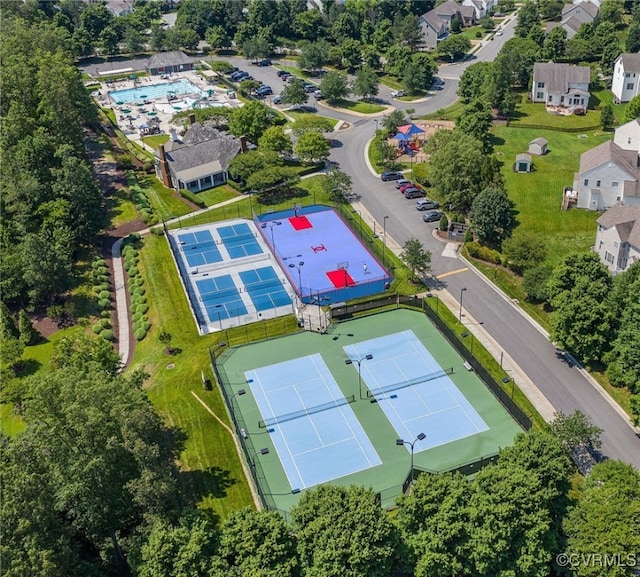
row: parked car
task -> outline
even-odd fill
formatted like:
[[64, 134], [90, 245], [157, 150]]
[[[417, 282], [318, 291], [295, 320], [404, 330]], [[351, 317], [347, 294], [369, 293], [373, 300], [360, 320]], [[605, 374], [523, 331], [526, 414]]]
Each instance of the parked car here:
[[282, 99], [281, 95], [278, 95], [273, 98], [273, 103], [276, 104], [281, 104], [282, 100]]
[[263, 59], [259, 61], [258, 61], [255, 63], [256, 65], [262, 67], [269, 66], [273, 63], [272, 62], [270, 59]]
[[412, 183], [411, 181], [403, 178], [396, 181], [395, 186], [398, 189], [405, 185], [411, 185]]
[[499, 29], [496, 33], [497, 36], [502, 36], [503, 34], [504, 33], [500, 30]]
[[425, 198], [416, 201], [416, 209], [420, 211], [430, 210], [439, 208], [439, 204], [432, 200]]
[[406, 95], [404, 90], [395, 90], [397, 91], [392, 91], [391, 94], [393, 98], [403, 97]]
[[440, 221], [444, 213], [440, 211], [429, 211], [429, 212], [424, 213], [422, 218], [425, 223]]
[[391, 181], [398, 180], [403, 178], [403, 174], [399, 172], [393, 171], [386, 171], [381, 174], [381, 180], [386, 181]]
[[409, 188], [421, 188], [420, 186], [410, 181], [409, 182], [398, 187], [400, 192], [403, 193]]
[[313, 96], [317, 99], [322, 99], [323, 97], [321, 90], [316, 90], [313, 92]]
[[408, 188], [404, 191], [404, 195], [406, 199], [419, 198], [425, 196], [425, 192], [419, 188], [411, 187], [412, 188]]
[[312, 93], [316, 91], [318, 89], [317, 88], [314, 84], [308, 83], [304, 83], [304, 89], [306, 93]]
[[268, 86], [263, 86], [265, 87], [258, 88], [256, 92], [256, 94], [263, 97], [269, 95], [273, 94], [273, 90]]
[[280, 77], [286, 76], [290, 75], [290, 73], [284, 70], [277, 70], [277, 76]]

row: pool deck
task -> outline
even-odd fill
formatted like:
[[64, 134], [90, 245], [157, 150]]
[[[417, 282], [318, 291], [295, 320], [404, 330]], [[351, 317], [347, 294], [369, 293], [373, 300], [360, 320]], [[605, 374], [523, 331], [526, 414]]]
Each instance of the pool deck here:
[[179, 110], [174, 107], [190, 106], [190, 102], [186, 100], [190, 95], [176, 95], [176, 99], [169, 101], [166, 96], [158, 99], [147, 99], [148, 103], [141, 106], [131, 103], [116, 104], [109, 96], [109, 92], [137, 88], [174, 81], [181, 79], [186, 79], [204, 92], [212, 91], [209, 99], [212, 105], [225, 106], [236, 109], [244, 104], [236, 98], [228, 98], [228, 87], [209, 82], [207, 78], [196, 71], [186, 71], [178, 74], [142, 77], [109, 83], [101, 82], [99, 89], [93, 92], [92, 96], [100, 107], [114, 110], [118, 126], [129, 140], [136, 142], [148, 150], [153, 151], [151, 147], [147, 146], [142, 140], [143, 135], [139, 126], [157, 124], [159, 129], [158, 134], [169, 134], [173, 131], [178, 134], [183, 130], [183, 126], [172, 122], [173, 117]]

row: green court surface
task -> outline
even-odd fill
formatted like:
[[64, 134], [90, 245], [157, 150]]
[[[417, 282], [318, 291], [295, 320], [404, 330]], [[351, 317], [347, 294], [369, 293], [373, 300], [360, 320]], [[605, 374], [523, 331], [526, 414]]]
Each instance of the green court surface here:
[[[257, 426], [262, 417], [245, 377], [245, 372], [316, 353], [320, 354], [345, 397], [355, 396], [356, 400], [350, 405], [382, 461], [381, 465], [333, 480], [331, 484], [369, 486], [381, 494], [382, 506], [391, 507], [401, 490], [410, 468], [410, 453], [403, 447], [396, 445], [397, 434], [379, 405], [366, 398], [360, 399], [358, 376], [354, 367], [345, 364], [346, 355], [343, 349], [347, 345], [411, 329], [441, 367], [453, 367], [454, 371], [450, 378], [488, 426], [489, 430], [414, 454], [414, 465], [419, 469], [441, 472], [496, 454], [500, 448], [511, 444], [516, 434], [523, 431], [476, 375], [464, 368], [462, 359], [423, 313], [404, 309], [398, 309], [336, 324], [325, 334], [305, 332], [226, 350], [218, 360], [218, 369], [243, 435], [245, 444], [249, 447], [248, 463], [254, 466], [270, 507], [286, 512], [299, 500], [300, 494], [293, 494], [268, 431]], [[263, 455], [261, 449], [270, 449]]]

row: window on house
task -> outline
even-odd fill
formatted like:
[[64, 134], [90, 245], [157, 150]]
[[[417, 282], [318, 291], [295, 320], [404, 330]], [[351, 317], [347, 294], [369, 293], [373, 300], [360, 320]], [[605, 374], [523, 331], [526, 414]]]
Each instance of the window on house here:
[[620, 269], [625, 270], [627, 267], [627, 258], [622, 258], [621, 260], [620, 258], [619, 268], [622, 268]]
[[627, 144], [631, 144], [631, 139], [632, 141], [631, 137], [628, 137], [627, 142]]
[[619, 186], [619, 182], [617, 181], [612, 181], [612, 187], [617, 187]]
[[617, 198], [617, 201], [620, 201], [621, 199], [621, 198], [619, 195]]
[[544, 82], [538, 82], [537, 85], [538, 88], [544, 88]]
[[565, 103], [564, 102], [564, 96], [561, 96], [560, 101], [561, 104]]
[[619, 248], [619, 243], [618, 241], [614, 241], [614, 248]]
[[614, 262], [614, 255], [607, 251], [605, 251], [605, 259], [607, 263], [613, 264]]
[[605, 242], [601, 241], [600, 240], [598, 249], [600, 250], [602, 247], [604, 243]]
[[601, 185], [601, 182], [602, 181], [598, 180], [596, 182], [596, 186], [598, 189]]
[[536, 97], [538, 99], [544, 99], [544, 93], [542, 92], [537, 92]]
[[628, 90], [633, 90], [634, 87], [634, 83], [627, 83], [626, 88]]
[[630, 73], [625, 73], [625, 77], [628, 78], [631, 76]]
[[587, 180], [589, 179], [584, 179], [584, 183], [583, 181], [584, 186], [588, 186], [589, 181]]
[[552, 95], [549, 95], [548, 98], [548, 102], [552, 102]]

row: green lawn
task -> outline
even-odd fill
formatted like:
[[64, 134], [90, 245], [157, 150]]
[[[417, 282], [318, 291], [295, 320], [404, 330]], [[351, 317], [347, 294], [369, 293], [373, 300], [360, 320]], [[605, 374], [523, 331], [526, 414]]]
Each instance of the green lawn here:
[[170, 139], [169, 135], [165, 134], [158, 134], [160, 135], [146, 136], [142, 138], [142, 139], [145, 144], [149, 146], [153, 149], [157, 149], [160, 145], [165, 144]]
[[432, 120], [438, 119], [443, 120], [456, 121], [458, 117], [462, 112], [465, 106], [463, 102], [459, 100], [445, 108], [432, 113], [420, 116], [419, 119]]
[[[564, 186], [572, 186], [574, 172], [578, 169], [580, 154], [611, 138], [610, 134], [600, 132], [587, 134], [587, 138], [578, 138], [579, 134], [499, 126], [492, 129], [497, 157], [504, 163], [502, 169], [506, 189], [515, 206], [521, 227], [538, 235], [544, 240], [549, 252], [548, 261], [553, 265], [571, 252], [588, 250], [594, 241], [596, 228], [595, 221], [599, 216], [597, 212], [573, 209], [568, 211], [561, 211], [562, 191]], [[528, 150], [528, 143], [538, 137], [547, 138], [550, 152], [542, 157], [533, 157], [535, 171], [527, 174], [516, 174], [511, 168], [517, 154]]]
[[138, 215], [126, 189], [120, 188], [106, 200], [111, 227], [116, 228], [123, 224], [134, 221], [138, 218]]
[[143, 175], [139, 177], [139, 184], [144, 190], [155, 212], [161, 220], [166, 220], [176, 216], [182, 216], [192, 211], [173, 189], [166, 188], [154, 175]]
[[[332, 118], [320, 115], [314, 112], [304, 110], [296, 109], [291, 110], [287, 110], [287, 115], [294, 119], [296, 121], [312, 114], [316, 117], [324, 119], [326, 122], [327, 131], [332, 131], [338, 122], [337, 120]], [[294, 123], [289, 123], [289, 126], [292, 127]]]
[[197, 192], [197, 197], [201, 200], [208, 206], [212, 206], [235, 197], [239, 195], [238, 191], [226, 184], [220, 186], [198, 193]]
[[[592, 130], [596, 127], [600, 127], [600, 112], [590, 108], [585, 115], [581, 116], [572, 114], [567, 116], [563, 116], [547, 113], [544, 103], [535, 103], [527, 102], [527, 93], [521, 93], [520, 97], [521, 99], [512, 118], [508, 125], [516, 127], [520, 124], [525, 124], [530, 127], [533, 126], [543, 128], [548, 128], [558, 130], [571, 130], [575, 131], [584, 130]], [[592, 99], [590, 105], [594, 105], [595, 101]]]
[[383, 111], [387, 107], [370, 102], [360, 101], [353, 101], [346, 99], [341, 99], [330, 105], [363, 114], [374, 114]]

